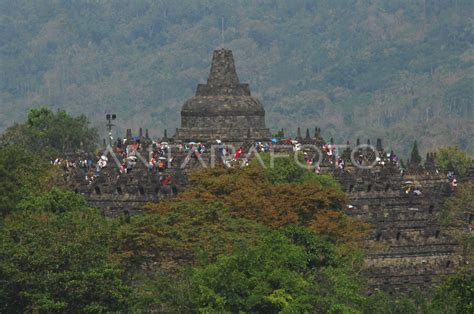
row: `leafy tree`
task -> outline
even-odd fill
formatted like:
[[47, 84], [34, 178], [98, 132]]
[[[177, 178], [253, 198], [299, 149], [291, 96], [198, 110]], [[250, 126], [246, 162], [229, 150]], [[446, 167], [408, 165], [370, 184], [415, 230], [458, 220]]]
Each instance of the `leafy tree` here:
[[381, 291], [377, 291], [365, 300], [363, 306], [363, 313], [391, 313], [395, 314], [410, 313], [466, 313], [472, 313], [473, 307], [474, 286], [473, 275], [465, 272], [460, 272], [443, 279], [439, 284], [428, 291], [422, 291], [416, 290], [405, 294], [397, 295], [385, 293]]
[[123, 224], [118, 228], [114, 242], [113, 250], [117, 252], [117, 256], [128, 270], [138, 270], [144, 267], [160, 267], [171, 272], [183, 265], [200, 261], [204, 263], [213, 260], [220, 254], [226, 254], [232, 251], [233, 246], [253, 242], [253, 236], [262, 225], [246, 220], [231, 217], [229, 210], [217, 203], [204, 203], [197, 201], [174, 202], [173, 210], [159, 215], [153, 214], [133, 217], [130, 224]]
[[[264, 241], [257, 246], [236, 250], [232, 255], [219, 257], [215, 263], [192, 269], [190, 288], [192, 292], [189, 307], [199, 311], [243, 312], [308, 312], [317, 309], [321, 312], [344, 310], [356, 311], [359, 305], [364, 299], [356, 279], [345, 277], [343, 268], [339, 265], [335, 267], [317, 268], [312, 262], [316, 257], [320, 260], [326, 260], [331, 264], [337, 264], [333, 259], [335, 255], [324, 255], [320, 250], [317, 254], [312, 244], [318, 241], [315, 236], [301, 228], [297, 231], [294, 227], [288, 234], [293, 239], [298, 239], [296, 243], [286, 237], [284, 233], [274, 231], [264, 235]], [[331, 251], [330, 244], [326, 242], [325, 249]], [[318, 247], [322, 246], [323, 242], [319, 242]], [[324, 291], [321, 295], [315, 293]], [[329, 281], [333, 285], [326, 285]]]
[[[368, 225], [344, 215], [343, 209], [346, 203], [345, 195], [338, 186], [325, 186], [317, 180], [308, 180], [301, 182], [274, 184], [268, 179], [263, 168], [255, 164], [244, 169], [213, 168], [209, 169], [204, 169], [191, 175], [189, 179], [192, 187], [180, 194], [175, 201], [149, 205], [148, 209], [162, 214], [173, 211], [183, 201], [196, 201], [208, 204], [219, 202], [232, 211], [235, 216], [253, 220], [277, 228], [292, 224], [299, 224], [308, 226], [318, 233], [328, 235], [335, 241], [356, 241], [364, 236], [368, 229]], [[303, 175], [308, 171], [304, 170]]]
[[56, 155], [75, 151], [79, 149], [89, 151], [93, 151], [96, 145], [98, 139], [97, 130], [93, 128], [89, 128], [89, 122], [85, 116], [72, 117], [63, 110], [59, 110], [55, 113], [50, 109], [45, 107], [29, 110], [27, 122], [23, 124], [17, 124], [7, 129], [0, 139], [0, 143], [4, 145], [12, 145], [19, 146], [35, 154], [38, 154], [43, 157], [55, 157]]
[[[287, 157], [283, 157], [275, 155], [273, 159], [271, 154], [260, 154], [265, 166], [265, 175], [270, 182], [274, 184], [288, 183], [295, 182], [302, 182], [305, 176], [308, 171], [297, 163], [293, 157], [294, 155], [297, 159], [301, 160], [300, 156], [292, 154]], [[256, 158], [252, 161], [256, 164], [258, 163], [258, 159]], [[304, 162], [300, 163], [304, 165]]]
[[0, 222], [0, 277], [2, 281], [0, 288], [0, 312], [99, 312], [125, 310], [127, 308], [130, 289], [121, 279], [122, 268], [109, 260], [108, 249], [111, 229], [109, 224], [97, 210], [83, 209], [59, 214], [41, 211], [33, 212], [26, 211], [10, 214]]
[[456, 147], [449, 147], [445, 148], [438, 149], [436, 156], [436, 160], [437, 164], [447, 169], [456, 172], [454, 173], [460, 176], [463, 176], [471, 165], [472, 163], [471, 158], [464, 152], [460, 150]]
[[452, 276], [446, 280], [435, 290], [435, 294], [433, 300], [433, 305], [436, 310], [443, 313], [459, 313], [468, 314], [474, 312], [474, 274], [461, 272]]
[[263, 245], [246, 249], [231, 255], [219, 257], [215, 264], [211, 264], [193, 271], [191, 287], [196, 289], [191, 301], [194, 308], [203, 311], [221, 311], [236, 312], [240, 311], [253, 312], [279, 312], [293, 305], [299, 306], [293, 310], [309, 310], [311, 305], [307, 300], [307, 295], [305, 291], [310, 285], [308, 279], [303, 276], [306, 266], [305, 251], [301, 248], [293, 245], [280, 234], [275, 232], [266, 239]]
[[23, 210], [36, 211], [50, 211], [58, 213], [73, 210], [77, 210], [84, 209], [88, 207], [86, 200], [81, 196], [75, 193], [68, 191], [62, 191], [55, 186], [51, 191], [37, 195], [29, 195], [23, 199], [16, 205], [16, 209]]
[[291, 225], [282, 229], [282, 233], [294, 244], [304, 248], [307, 256], [308, 267], [312, 268], [316, 267], [337, 266], [342, 263], [342, 261], [339, 256], [335, 245], [331, 244], [325, 237], [317, 236], [307, 228], [296, 225]]
[[434, 309], [430, 301], [426, 292], [422, 294], [418, 291], [411, 292], [403, 295], [399, 295], [389, 294], [378, 290], [365, 300], [363, 307], [363, 313], [388, 313], [392, 314], [415, 313], [437, 313], [436, 309]]
[[[304, 160], [304, 155], [301, 153], [295, 153], [279, 155], [274, 155], [274, 157], [270, 154], [263, 153], [259, 155], [263, 164], [265, 177], [273, 184], [290, 183], [294, 183], [312, 181], [318, 182], [325, 186], [339, 187], [338, 182], [330, 176], [326, 175], [317, 175], [309, 169]], [[260, 165], [260, 160], [256, 158], [253, 161], [254, 167]]]
[[229, 210], [216, 203], [210, 204], [197, 201], [183, 201], [176, 204], [173, 210], [162, 214], [151, 213], [132, 217], [130, 223], [121, 224], [114, 236], [112, 250], [114, 258], [124, 267], [127, 281], [134, 283], [134, 310], [153, 309], [168, 312], [176, 312], [179, 304], [183, 304], [188, 297], [186, 290], [188, 285], [189, 277], [185, 269], [193, 265], [206, 265], [215, 261], [218, 256], [230, 254], [234, 249], [243, 246], [252, 246], [262, 240], [256, 235], [264, 226], [248, 220], [234, 217]]
[[28, 195], [34, 193], [38, 193], [50, 189], [57, 181], [58, 175], [56, 170], [33, 154], [20, 147], [10, 146], [3, 147], [0, 151], [0, 213], [3, 215], [16, 208], [17, 203]]
[[[161, 208], [150, 205], [157, 212], [133, 217], [130, 222], [120, 226], [113, 241], [114, 259], [118, 259], [126, 270], [128, 280], [135, 283], [134, 296], [136, 302], [134, 307], [137, 311], [144, 308], [170, 312], [181, 311], [205, 311], [263, 309], [275, 311], [282, 308], [311, 311], [316, 305], [328, 308], [335, 304], [346, 304], [348, 308], [357, 307], [363, 298], [359, 290], [363, 284], [357, 274], [362, 264], [362, 258], [355, 265], [347, 252], [332, 243], [329, 237], [318, 237], [309, 229], [294, 225], [289, 225], [277, 232], [250, 220], [239, 218], [235, 211], [227, 209], [216, 201], [182, 200], [161, 203]], [[329, 283], [316, 288], [313, 284], [319, 280]], [[328, 285], [341, 292], [327, 290]], [[290, 256], [294, 250], [296, 261]], [[320, 293], [320, 299], [316, 298], [315, 293]], [[231, 271], [232, 266], [239, 268]], [[298, 286], [299, 281], [303, 286]]]

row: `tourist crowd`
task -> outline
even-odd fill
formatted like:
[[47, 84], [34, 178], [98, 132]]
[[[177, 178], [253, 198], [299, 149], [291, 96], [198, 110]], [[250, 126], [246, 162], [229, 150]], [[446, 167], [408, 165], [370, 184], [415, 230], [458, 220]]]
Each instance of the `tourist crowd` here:
[[[234, 147], [226, 144], [218, 138], [212, 146], [213, 150], [216, 146], [219, 158], [226, 167], [248, 165], [253, 153], [263, 153], [272, 152], [276, 149], [285, 151], [301, 152], [308, 169], [313, 169], [314, 173], [320, 174], [322, 164], [327, 168], [332, 168], [341, 173], [345, 171], [347, 161], [352, 160], [351, 164], [358, 164], [364, 166], [373, 166], [377, 165], [382, 168], [390, 166], [405, 174], [400, 159], [393, 151], [389, 153], [362, 148], [352, 152], [346, 147], [342, 150], [336, 145], [332, 143], [321, 143], [318, 151], [305, 146], [293, 139], [273, 139], [269, 141], [257, 141], [248, 147]], [[172, 146], [164, 140], [157, 140], [149, 141], [145, 148], [139, 137], [127, 140], [119, 138], [113, 144], [111, 153], [114, 160], [119, 163], [117, 178], [124, 174], [130, 174], [139, 162], [145, 162], [150, 172], [159, 174], [161, 183], [166, 186], [171, 183], [171, 176], [166, 170], [170, 167], [173, 160], [171, 153]], [[68, 173], [74, 172], [78, 167], [86, 171], [85, 179], [88, 184], [92, 184], [108, 167], [109, 159], [108, 154], [110, 152], [101, 154], [92, 159], [90, 155], [85, 155], [81, 158], [72, 160], [57, 158], [51, 161], [53, 165], [62, 167]], [[188, 142], [172, 145], [178, 152], [185, 155], [185, 162], [194, 159], [202, 159], [208, 149], [205, 143]], [[422, 189], [411, 181], [406, 180], [402, 188], [406, 194], [422, 195]], [[457, 180], [451, 170], [448, 174], [448, 181], [453, 191], [457, 189]]]

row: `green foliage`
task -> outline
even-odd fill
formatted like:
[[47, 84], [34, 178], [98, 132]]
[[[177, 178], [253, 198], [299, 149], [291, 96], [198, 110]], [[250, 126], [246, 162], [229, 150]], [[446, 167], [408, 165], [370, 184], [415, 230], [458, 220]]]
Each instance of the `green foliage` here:
[[444, 204], [442, 214], [443, 222], [446, 224], [458, 224], [461, 222], [466, 222], [466, 218], [469, 213], [474, 213], [474, 182], [462, 182], [459, 186], [453, 197], [447, 198]]
[[[311, 182], [318, 182], [325, 187], [329, 187], [340, 188], [339, 184], [333, 177], [326, 175], [316, 175], [306, 164], [304, 160], [304, 155], [301, 153], [277, 154], [273, 155], [268, 153], [261, 153], [259, 155], [263, 164], [265, 176], [272, 184], [292, 183]], [[253, 165], [260, 165], [260, 160], [257, 158], [253, 158]]]
[[454, 171], [456, 175], [463, 176], [471, 165], [472, 162], [470, 157], [464, 152], [460, 150], [456, 147], [445, 147], [447, 148], [442, 148], [437, 151], [436, 160], [437, 164], [449, 170]]
[[[259, 154], [264, 164], [265, 168], [264, 172], [266, 177], [272, 184], [276, 184], [298, 182], [302, 182], [305, 176], [308, 171], [305, 167], [305, 164], [300, 155], [301, 154], [274, 154], [265, 153]], [[254, 158], [252, 162], [256, 165], [260, 164], [258, 158]]]
[[214, 260], [216, 256], [230, 252], [235, 245], [248, 244], [253, 242], [252, 235], [262, 226], [247, 220], [231, 218], [228, 210], [218, 203], [210, 204], [204, 204], [198, 201], [182, 201], [177, 203], [173, 210], [159, 215], [155, 214], [133, 217], [130, 224], [122, 224], [117, 232], [113, 247], [125, 267], [130, 270], [137, 270], [148, 263], [171, 270], [174, 270], [180, 266], [198, 261], [205, 263]]
[[322, 174], [316, 175], [314, 172], [310, 171], [312, 172], [307, 172], [303, 178], [303, 182], [311, 182], [311, 181], [320, 183], [323, 187], [328, 188], [334, 188], [341, 189], [340, 184], [335, 178], [330, 175], [320, 175]]
[[195, 293], [190, 301], [194, 308], [200, 311], [251, 312], [279, 312], [291, 306], [295, 311], [299, 310], [310, 309], [305, 291], [310, 285], [309, 279], [304, 277], [304, 272], [307, 268], [304, 249], [293, 245], [279, 233], [273, 232], [265, 240], [262, 245], [239, 251], [231, 255], [218, 258], [217, 262], [194, 270], [192, 275], [191, 288]]
[[63, 110], [59, 110], [55, 113], [50, 109], [46, 107], [41, 107], [37, 109], [31, 109], [28, 114], [28, 119], [26, 123], [22, 124], [17, 124], [7, 129], [0, 139], [0, 142], [4, 145], [12, 145], [19, 146], [35, 154], [45, 157], [55, 157], [59, 154], [73, 152], [79, 149], [87, 151], [93, 151], [96, 145], [98, 138], [96, 129], [90, 128], [88, 119], [83, 115], [76, 117], [71, 116]]
[[[125, 274], [129, 281], [136, 283], [134, 288], [135, 310], [140, 312], [144, 309], [160, 309], [166, 312], [175, 312], [188, 298], [187, 289], [189, 277], [184, 268], [194, 265], [206, 265], [215, 261], [218, 256], [224, 256], [232, 252], [234, 248], [244, 246], [252, 246], [260, 240], [256, 235], [263, 226], [251, 221], [233, 217], [230, 212], [218, 203], [210, 204], [196, 201], [179, 201], [171, 212], [133, 216], [130, 222], [119, 226], [113, 240], [112, 251], [116, 260], [120, 262], [126, 270]], [[182, 311], [190, 311], [184, 307]]]
[[474, 211], [474, 182], [462, 182], [453, 196], [449, 198], [444, 202], [441, 214], [441, 222], [447, 232], [459, 241], [462, 249], [462, 256], [464, 259], [464, 263], [468, 265], [474, 263], [474, 235], [471, 230], [474, 228], [474, 221], [469, 220]]
[[468, 314], [473, 313], [474, 309], [474, 274], [470, 273], [459, 273], [452, 276], [442, 283], [435, 291], [433, 302], [434, 307], [439, 310], [439, 312], [445, 313]]
[[297, 225], [291, 225], [282, 229], [282, 234], [294, 244], [303, 247], [306, 253], [307, 266], [311, 268], [316, 267], [335, 266], [341, 264], [343, 260], [340, 260], [335, 246], [324, 237], [318, 237], [308, 229]]
[[130, 289], [121, 279], [122, 270], [115, 264], [109, 261], [108, 250], [111, 229], [109, 224], [98, 211], [90, 209], [83, 209], [59, 214], [51, 212], [22, 212], [11, 214], [0, 222], [0, 277], [2, 281], [0, 288], [0, 312], [100, 312], [122, 310], [126, 309]]
[[[268, 311], [273, 312], [281, 310], [294, 311], [310, 311], [314, 308], [329, 308], [334, 304], [356, 309], [362, 299], [361, 280], [354, 270], [359, 268], [349, 262], [346, 251], [343, 258], [339, 249], [328, 238], [316, 236], [311, 230], [297, 225], [290, 225], [278, 231], [273, 231], [253, 221], [239, 218], [235, 211], [226, 209], [218, 201], [206, 202], [196, 199], [188, 201], [180, 199], [167, 204], [163, 201], [158, 207], [150, 205], [158, 213], [132, 217], [130, 224], [122, 224], [112, 242], [114, 254], [125, 268], [130, 281], [138, 283], [135, 290], [136, 309], [148, 308], [171, 312], [178, 311]], [[319, 287], [314, 286], [318, 281], [325, 282]], [[322, 293], [319, 299], [315, 293]], [[170, 210], [165, 208], [172, 205]]]
[[37, 195], [29, 195], [23, 199], [16, 205], [16, 209], [22, 210], [39, 211], [52, 211], [57, 213], [64, 212], [72, 210], [76, 210], [83, 209], [87, 208], [88, 206], [85, 200], [82, 196], [72, 192], [68, 191], [62, 191], [55, 187], [51, 191]]
[[[316, 308], [322, 312], [343, 310], [356, 311], [359, 304], [363, 299], [357, 280], [347, 278], [342, 266], [330, 267], [323, 268], [324, 264], [337, 264], [330, 244], [317, 238], [309, 231], [300, 227], [292, 227], [285, 232], [272, 231], [263, 235], [263, 242], [253, 247], [247, 247], [237, 250], [231, 255], [218, 258], [216, 262], [202, 267], [193, 268], [191, 276], [189, 307], [202, 312], [282, 312], [286, 313], [303, 312], [310, 312]], [[327, 262], [320, 265], [312, 263], [316, 260]], [[316, 290], [323, 293], [315, 294]]]
[[366, 299], [363, 308], [363, 312], [368, 314], [375, 313], [403, 314], [412, 313], [441, 313], [434, 308], [429, 302], [427, 295], [424, 295], [417, 291], [404, 295], [390, 295], [381, 291], [376, 291], [375, 293]]
[[0, 149], [0, 215], [7, 213], [14, 209], [19, 201], [23, 199], [31, 193], [39, 192], [48, 187], [52, 178], [54, 177], [51, 166], [42, 161], [38, 157], [19, 147], [13, 146], [7, 146]]

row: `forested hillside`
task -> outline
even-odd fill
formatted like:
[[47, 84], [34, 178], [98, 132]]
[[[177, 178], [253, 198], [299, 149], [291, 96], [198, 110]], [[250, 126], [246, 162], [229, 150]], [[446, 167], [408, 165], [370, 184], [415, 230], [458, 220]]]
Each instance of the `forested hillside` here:
[[389, 146], [407, 153], [416, 138], [423, 152], [441, 146], [454, 145], [474, 153], [473, 133], [474, 65], [474, 2], [470, 0], [355, 1], [350, 0], [232, 1], [73, 1], [16, 1], [0, 0], [0, 131], [22, 119], [29, 108], [42, 105], [66, 109], [74, 114], [85, 113], [97, 126], [106, 110], [118, 114], [121, 128], [142, 126], [151, 129], [153, 135], [160, 135], [164, 128], [173, 129], [180, 125], [179, 114], [183, 101], [193, 95], [197, 83], [206, 80], [213, 50], [221, 45], [221, 16], [225, 17], [225, 46], [233, 50], [241, 81], [250, 83], [253, 94], [261, 99], [267, 112], [267, 125], [274, 130], [282, 127], [293, 134], [297, 127], [321, 127], [323, 136], [341, 141], [382, 137]]

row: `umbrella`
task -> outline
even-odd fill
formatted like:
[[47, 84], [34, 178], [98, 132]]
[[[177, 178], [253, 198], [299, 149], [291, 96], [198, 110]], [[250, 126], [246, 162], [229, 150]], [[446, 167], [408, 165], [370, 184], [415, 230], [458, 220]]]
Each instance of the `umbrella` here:
[[161, 145], [168, 145], [168, 142], [162, 142]]
[[107, 161], [108, 161], [108, 158], [106, 156], [102, 155], [101, 158], [102, 160]]
[[167, 160], [167, 158], [165, 157], [159, 157], [160, 160]]
[[189, 142], [188, 144], [193, 145], [197, 144], [194, 142]]
[[291, 144], [296, 144], [299, 142], [295, 140], [291, 140]]
[[270, 140], [274, 143], [277, 143], [278, 141], [278, 139], [277, 138], [273, 138]]

